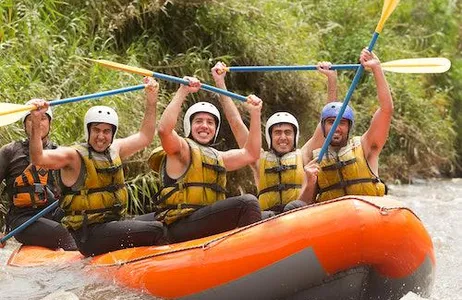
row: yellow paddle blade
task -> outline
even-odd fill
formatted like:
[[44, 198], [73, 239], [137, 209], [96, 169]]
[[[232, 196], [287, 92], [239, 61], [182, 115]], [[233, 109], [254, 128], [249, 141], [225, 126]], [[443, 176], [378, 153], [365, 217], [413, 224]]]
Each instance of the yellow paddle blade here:
[[404, 59], [391, 61], [384, 63], [382, 63], [382, 67], [385, 71], [389, 71], [399, 73], [443, 73], [450, 69], [451, 63], [448, 59], [444, 58], [416, 58], [412, 59]]
[[35, 109], [37, 108], [33, 105], [25, 105], [9, 103], [0, 103], [0, 126], [3, 126], [11, 124], [19, 120], [24, 116], [30, 111]]
[[398, 4], [400, 0], [384, 0], [381, 17], [377, 26], [375, 30], [375, 32], [380, 33], [382, 33], [381, 32], [386, 21], [395, 9]]
[[152, 76], [153, 72], [149, 70], [142, 68], [130, 66], [106, 60], [99, 60], [87, 59], [89, 60], [109, 68], [117, 70], [121, 70], [145, 76]]

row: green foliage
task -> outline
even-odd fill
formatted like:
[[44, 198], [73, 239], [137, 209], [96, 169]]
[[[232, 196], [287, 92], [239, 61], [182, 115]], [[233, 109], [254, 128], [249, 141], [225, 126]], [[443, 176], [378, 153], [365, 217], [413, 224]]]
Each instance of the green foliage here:
[[133, 201], [129, 201], [128, 210], [128, 214], [133, 215], [140, 215], [152, 212], [154, 211], [154, 206], [152, 200], [159, 188], [158, 183], [158, 178], [157, 174], [153, 172], [151, 172], [144, 174], [140, 174], [134, 178], [127, 182], [129, 197]]
[[[52, 0], [2, 0], [0, 4], [0, 96], [3, 102], [23, 103], [32, 98], [59, 99], [102, 91], [141, 83], [141, 78], [136, 75], [113, 71], [92, 64], [82, 58], [103, 58], [177, 76], [194, 75], [206, 82], [213, 82], [209, 70], [220, 59], [230, 65], [255, 65], [314, 64], [322, 59], [337, 63], [355, 63], [361, 50], [367, 46], [380, 16], [383, 1], [363, 0], [237, 0], [215, 1], [113, 0], [100, 1]], [[401, 2], [387, 21], [375, 50], [383, 62], [404, 58], [444, 56], [452, 60], [453, 68], [447, 74], [417, 75], [386, 73], [394, 97], [395, 111], [389, 140], [381, 157], [381, 177], [405, 180], [414, 176], [434, 176], [441, 173], [452, 174], [456, 165], [456, 151], [462, 151], [462, 101], [462, 76], [460, 20], [462, 15], [460, 1], [433, 0], [425, 1], [410, 0]], [[326, 101], [325, 78], [316, 72], [283, 72], [277, 73], [231, 73], [226, 77], [229, 90], [245, 95], [253, 93], [264, 99], [264, 118], [281, 109], [294, 113], [301, 122], [302, 142], [306, 141], [316, 126], [320, 109]], [[135, 92], [99, 100], [56, 107], [52, 133], [54, 140], [63, 146], [83, 141], [83, 115], [90, 106], [100, 104], [114, 106], [120, 114], [120, 137], [137, 131], [143, 114], [144, 92]], [[132, 186], [130, 194], [136, 201], [129, 208], [134, 213], [150, 211], [147, 200], [156, 188], [156, 177], [148, 172], [145, 162], [149, 151], [160, 143], [156, 140], [149, 149], [136, 155], [127, 166], [127, 177]], [[355, 133], [360, 134], [366, 130], [377, 105], [375, 85], [370, 75], [366, 73], [350, 101], [359, 116]], [[23, 136], [22, 123], [0, 128], [0, 141], [2, 145]], [[159, 116], [177, 88], [174, 84], [161, 82]], [[247, 170], [243, 180], [231, 179], [230, 191], [235, 194], [240, 189], [254, 191]], [[219, 148], [225, 149], [236, 145], [226, 121], [221, 131]], [[354, 72], [339, 72], [339, 97], [344, 98]], [[216, 101], [214, 95], [200, 91], [188, 101]]]

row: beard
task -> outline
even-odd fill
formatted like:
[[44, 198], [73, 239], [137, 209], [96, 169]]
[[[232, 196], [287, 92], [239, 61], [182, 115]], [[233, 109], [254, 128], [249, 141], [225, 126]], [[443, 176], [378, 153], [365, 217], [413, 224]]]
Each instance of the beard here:
[[336, 147], [342, 147], [346, 146], [346, 145], [348, 141], [348, 136], [343, 137], [342, 135], [340, 138], [332, 138], [330, 144], [331, 146]]

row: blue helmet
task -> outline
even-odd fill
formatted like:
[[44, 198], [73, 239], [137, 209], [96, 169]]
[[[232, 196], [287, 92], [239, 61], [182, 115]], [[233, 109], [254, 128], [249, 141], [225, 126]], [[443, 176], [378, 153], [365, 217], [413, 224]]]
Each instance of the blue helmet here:
[[[321, 115], [321, 123], [324, 134], [325, 135], [326, 135], [325, 131], [324, 122], [327, 118], [333, 117], [337, 117], [343, 104], [342, 102], [330, 102], [323, 107]], [[354, 124], [354, 113], [352, 109], [348, 104], [343, 114], [342, 118], [350, 121], [350, 131]]]

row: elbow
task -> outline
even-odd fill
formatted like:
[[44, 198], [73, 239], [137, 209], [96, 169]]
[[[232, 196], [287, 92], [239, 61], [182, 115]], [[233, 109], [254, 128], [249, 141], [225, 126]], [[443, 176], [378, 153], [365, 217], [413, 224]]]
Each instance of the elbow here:
[[171, 134], [172, 130], [164, 125], [160, 123], [157, 129], [157, 133], [158, 131], [159, 138], [163, 139], [164, 138], [170, 134]]
[[388, 105], [384, 108], [382, 108], [383, 112], [389, 116], [392, 117], [394, 113], [394, 105], [392, 101], [390, 99], [389, 105]]
[[256, 151], [254, 154], [254, 152], [250, 152], [249, 155], [249, 164], [253, 164], [257, 163], [258, 159], [259, 161], [260, 155], [260, 151]]

